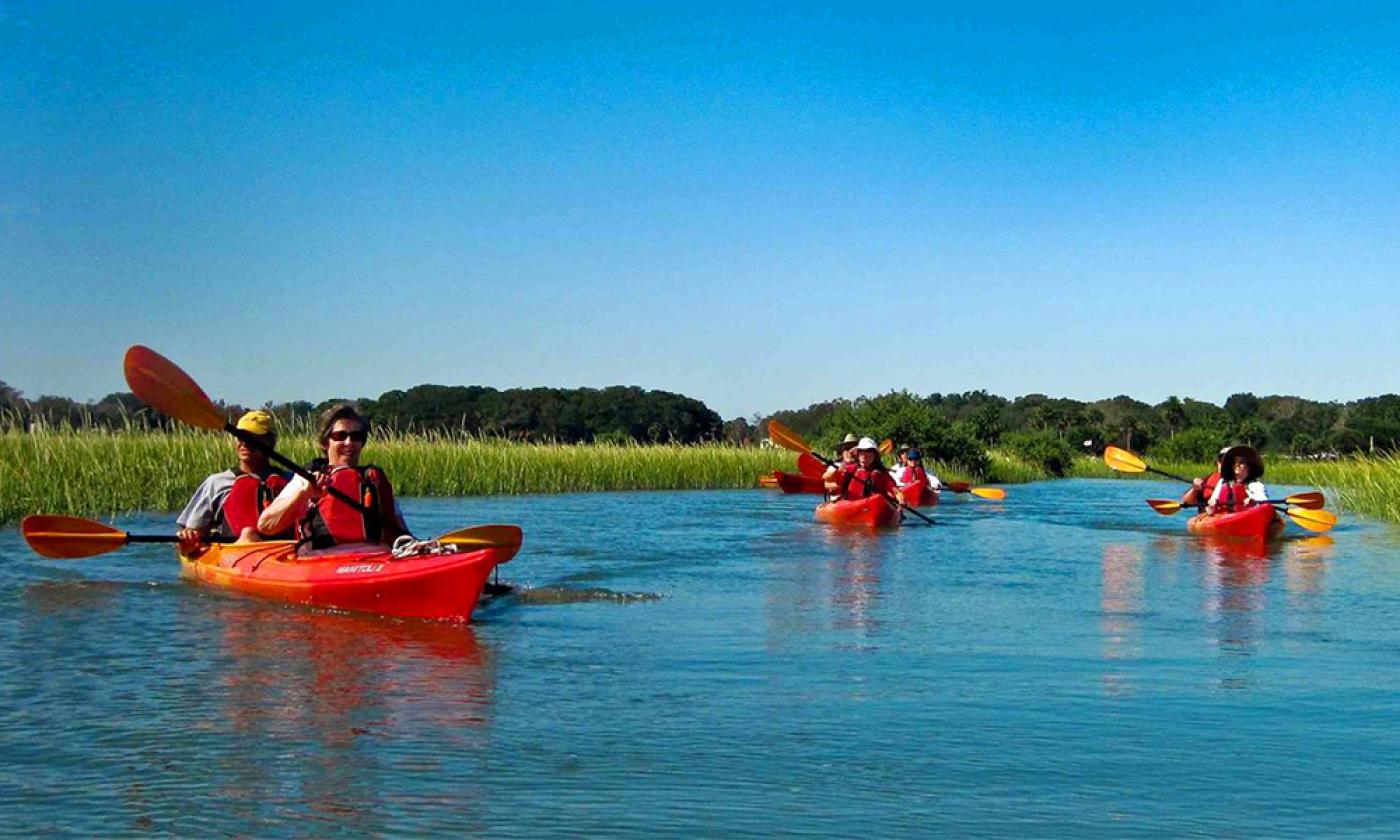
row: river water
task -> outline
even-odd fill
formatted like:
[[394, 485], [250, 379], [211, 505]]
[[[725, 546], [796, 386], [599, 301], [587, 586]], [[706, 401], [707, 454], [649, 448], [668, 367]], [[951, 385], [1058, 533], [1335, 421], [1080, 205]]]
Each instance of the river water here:
[[[1184, 516], [1160, 517], [1141, 500], [1174, 495], [1177, 486], [1143, 481], [1064, 481], [1011, 487], [1004, 503], [953, 497], [932, 513], [938, 524], [875, 535], [837, 533], [811, 522], [812, 499], [758, 491], [607, 494], [403, 501], [408, 521], [421, 536], [486, 522], [520, 523], [527, 542], [501, 575], [520, 591], [482, 607], [470, 628], [337, 615], [225, 594], [181, 581], [169, 546], [135, 546], [84, 561], [50, 561], [32, 555], [13, 528], [0, 534], [0, 834], [95, 836], [166, 833], [188, 836], [834, 836], [1080, 837], [1396, 835], [1400, 824], [1400, 535], [1349, 516], [1326, 538], [1296, 529], [1264, 551], [1208, 543], [1184, 533]], [[131, 532], [170, 532], [171, 515], [120, 519]]]

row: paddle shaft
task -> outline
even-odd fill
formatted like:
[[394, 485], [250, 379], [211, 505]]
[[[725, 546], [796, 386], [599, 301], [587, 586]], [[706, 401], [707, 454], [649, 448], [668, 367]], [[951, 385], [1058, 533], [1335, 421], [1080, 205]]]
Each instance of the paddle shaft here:
[[[927, 524], [932, 525], [936, 524], [933, 520], [910, 506], [900, 501], [895, 497], [887, 493], [882, 491], [881, 494], [887, 501], [915, 515], [924, 520]], [[811, 450], [810, 454], [831, 468], [836, 468], [838, 464]]]
[[[181, 541], [176, 535], [140, 535], [127, 533], [125, 537], [125, 543], [129, 544], [140, 543], [177, 543]], [[238, 538], [217, 534], [201, 537], [200, 542], [204, 544], [219, 543], [231, 543], [236, 542]]]
[[[267, 455], [269, 459], [287, 468], [313, 485], [317, 485], [317, 479], [312, 473], [279, 453], [252, 434], [236, 427], [233, 423], [226, 423], [225, 430], [247, 445], [260, 451]], [[359, 512], [366, 515], [375, 515], [359, 502], [336, 488], [328, 486], [323, 489], [335, 498], [349, 505]]]

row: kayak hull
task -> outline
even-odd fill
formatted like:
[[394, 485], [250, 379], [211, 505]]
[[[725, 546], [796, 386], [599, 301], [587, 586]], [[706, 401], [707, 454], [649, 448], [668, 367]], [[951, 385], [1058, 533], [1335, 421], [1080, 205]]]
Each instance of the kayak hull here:
[[774, 471], [773, 475], [779, 489], [786, 494], [815, 494], [819, 495], [825, 492], [824, 484], [820, 477], [813, 477], [780, 471]]
[[900, 488], [904, 495], [904, 502], [912, 507], [930, 507], [938, 504], [939, 498], [939, 493], [926, 483], [913, 483]]
[[816, 508], [815, 515], [816, 521], [831, 525], [844, 527], [875, 528], [893, 527], [899, 525], [899, 510], [882, 496], [877, 495], [862, 499], [823, 503]]
[[1284, 522], [1271, 505], [1257, 505], [1238, 512], [1212, 515], [1200, 514], [1188, 520], [1187, 529], [1194, 534], [1263, 540], [1276, 536], [1284, 529]]
[[395, 560], [386, 546], [375, 544], [348, 544], [298, 557], [294, 541], [253, 542], [212, 545], [193, 556], [180, 555], [183, 575], [194, 581], [265, 598], [304, 605], [398, 617], [468, 621], [493, 570], [517, 554], [519, 546], [493, 546], [449, 554], [428, 554]]

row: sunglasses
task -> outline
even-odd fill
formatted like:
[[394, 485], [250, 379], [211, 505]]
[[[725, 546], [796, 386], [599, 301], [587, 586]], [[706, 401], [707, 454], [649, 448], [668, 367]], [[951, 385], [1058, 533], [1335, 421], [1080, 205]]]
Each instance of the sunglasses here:
[[329, 439], [338, 442], [343, 442], [347, 440], [360, 443], [366, 442], [368, 438], [368, 432], [363, 430], [352, 431], [340, 430], [336, 430], [329, 433]]

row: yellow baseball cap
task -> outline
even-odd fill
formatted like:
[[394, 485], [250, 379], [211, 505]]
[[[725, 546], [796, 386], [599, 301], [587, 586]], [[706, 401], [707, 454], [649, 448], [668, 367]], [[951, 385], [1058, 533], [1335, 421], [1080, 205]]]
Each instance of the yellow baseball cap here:
[[272, 415], [264, 410], [258, 409], [249, 411], [242, 415], [235, 426], [239, 429], [261, 437], [276, 437], [275, 421]]

